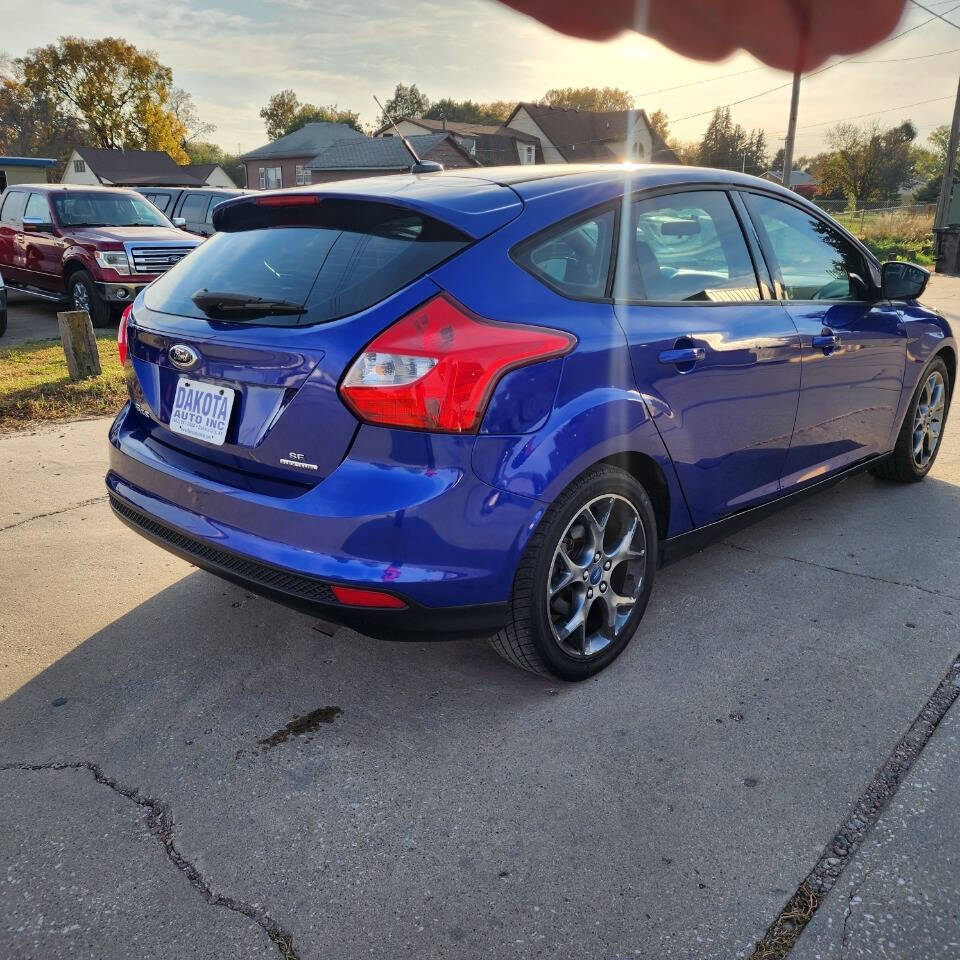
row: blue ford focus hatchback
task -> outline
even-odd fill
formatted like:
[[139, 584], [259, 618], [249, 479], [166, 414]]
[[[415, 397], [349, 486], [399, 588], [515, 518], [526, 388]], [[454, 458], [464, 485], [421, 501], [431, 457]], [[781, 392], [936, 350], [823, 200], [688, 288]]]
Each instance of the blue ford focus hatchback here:
[[570, 680], [586, 678], [618, 657], [639, 625], [660, 563], [701, 546], [708, 538], [862, 467], [897, 482], [922, 480], [936, 458], [957, 371], [957, 345], [945, 318], [917, 303], [929, 275], [908, 263], [881, 263], [831, 219], [796, 195], [753, 177], [685, 167], [530, 166], [389, 177], [243, 196], [216, 209], [217, 234], [142, 292], [124, 317], [119, 339], [131, 397], [110, 430], [109, 494], [116, 514], [145, 537], [203, 568], [270, 597], [384, 639], [489, 636], [498, 652], [520, 667]]

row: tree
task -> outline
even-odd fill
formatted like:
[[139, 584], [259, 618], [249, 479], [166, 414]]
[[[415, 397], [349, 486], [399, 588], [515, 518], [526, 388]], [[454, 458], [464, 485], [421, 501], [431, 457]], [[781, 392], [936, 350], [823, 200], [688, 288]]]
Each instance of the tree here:
[[626, 91], [619, 88], [606, 87], [602, 88], [593, 87], [569, 88], [555, 88], [548, 90], [538, 103], [543, 106], [603, 112], [629, 110], [634, 108], [634, 97]]
[[466, 100], [458, 101], [451, 98], [443, 98], [432, 103], [429, 108], [422, 116], [427, 119], [494, 125], [502, 123], [512, 110], [512, 106], [503, 102], [487, 104]]
[[387, 123], [390, 117], [397, 120], [401, 117], [423, 117], [430, 108], [430, 99], [417, 88], [416, 84], [406, 85], [399, 82], [396, 86], [392, 97], [388, 99], [384, 105], [387, 116], [383, 118], [382, 122]]
[[896, 198], [900, 189], [913, 178], [914, 166], [913, 141], [917, 135], [915, 129], [909, 121], [884, 131], [875, 122], [863, 127], [847, 123], [839, 124], [828, 131], [825, 138], [830, 150], [817, 159], [815, 172], [820, 177], [822, 192], [841, 191], [858, 207], [870, 201], [888, 201]]
[[165, 150], [180, 163], [188, 158], [182, 147], [188, 131], [183, 122], [174, 112], [171, 101], [174, 91], [171, 70], [160, 63], [152, 52], [142, 52], [122, 39], [113, 37], [91, 40], [67, 36], [50, 45], [32, 50], [26, 56], [15, 61], [15, 66], [31, 96], [80, 121], [87, 132], [87, 140], [100, 147]]
[[661, 137], [666, 142], [669, 137], [669, 127], [668, 116], [663, 110], [659, 109], [648, 116], [649, 123], [653, 132]]
[[259, 111], [260, 118], [264, 120], [268, 139], [272, 141], [278, 139], [284, 135], [300, 107], [299, 101], [293, 90], [286, 89], [270, 97], [266, 106]]
[[700, 165], [724, 169], [739, 170], [755, 175], [763, 173], [767, 168], [767, 150], [764, 130], [753, 130], [748, 134], [741, 125], [734, 123], [728, 107], [717, 107], [698, 148], [697, 161]]
[[183, 126], [186, 132], [184, 136], [183, 145], [185, 149], [189, 143], [207, 136], [215, 131], [215, 125], [202, 121], [200, 118], [191, 94], [181, 88], [175, 88], [172, 92], [169, 99], [170, 110]]
[[220, 147], [212, 143], [201, 141], [193, 141], [186, 146], [190, 164], [206, 164], [211, 163], [220, 165], [238, 186], [245, 187], [245, 166], [238, 155], [226, 152]]
[[[945, 168], [951, 127], [943, 125], [934, 130], [927, 138], [930, 148], [917, 146], [913, 150], [914, 168], [916, 177], [924, 182], [922, 186], [914, 192], [914, 199], [919, 203], [936, 203], [938, 200]], [[954, 184], [960, 183], [960, 169], [955, 169]]]

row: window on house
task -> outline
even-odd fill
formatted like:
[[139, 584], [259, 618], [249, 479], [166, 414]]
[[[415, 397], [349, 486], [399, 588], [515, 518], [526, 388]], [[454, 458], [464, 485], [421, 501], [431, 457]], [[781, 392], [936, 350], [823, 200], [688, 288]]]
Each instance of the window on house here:
[[303, 165], [298, 164], [296, 167], [296, 185], [307, 185], [311, 184], [311, 172]]
[[525, 147], [525, 157], [527, 163], [533, 163], [535, 159], [535, 151], [534, 147], [529, 145]]
[[278, 189], [282, 187], [282, 169], [278, 166], [273, 167], [263, 167], [259, 168], [259, 185], [261, 190]]
[[74, 172], [79, 173], [83, 173], [86, 169], [85, 165], [85, 161], [81, 159], [75, 159], [73, 163]]

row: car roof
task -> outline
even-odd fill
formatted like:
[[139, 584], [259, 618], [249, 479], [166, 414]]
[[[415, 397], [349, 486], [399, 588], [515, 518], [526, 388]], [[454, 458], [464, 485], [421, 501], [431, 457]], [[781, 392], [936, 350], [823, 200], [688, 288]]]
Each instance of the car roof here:
[[54, 193], [63, 192], [110, 192], [135, 193], [139, 192], [130, 187], [75, 184], [55, 184], [33, 183], [25, 183], [21, 184], [11, 184], [9, 188], [13, 188], [31, 191]]

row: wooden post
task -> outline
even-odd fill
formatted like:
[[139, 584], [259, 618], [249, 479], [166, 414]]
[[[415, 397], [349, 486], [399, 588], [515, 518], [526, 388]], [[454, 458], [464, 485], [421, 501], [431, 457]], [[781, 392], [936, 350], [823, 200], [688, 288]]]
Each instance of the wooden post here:
[[953, 189], [953, 179], [956, 167], [958, 143], [960, 143], [960, 84], [958, 84], [950, 135], [948, 145], [944, 172], [934, 220], [934, 247], [939, 259], [941, 232], [946, 225]]
[[71, 380], [80, 380], [101, 375], [101, 371], [97, 343], [90, 316], [86, 311], [70, 311], [57, 313], [59, 331]]

